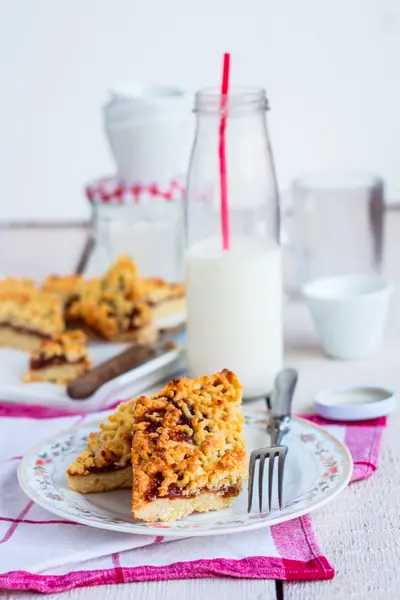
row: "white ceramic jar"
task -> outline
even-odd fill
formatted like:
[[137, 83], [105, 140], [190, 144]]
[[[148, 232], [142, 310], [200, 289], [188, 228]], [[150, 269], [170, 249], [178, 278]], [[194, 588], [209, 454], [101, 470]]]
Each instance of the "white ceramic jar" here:
[[136, 185], [147, 186], [154, 185], [167, 186], [170, 181], [184, 178], [187, 170], [191, 145], [194, 133], [194, 120], [191, 113], [191, 97], [181, 89], [173, 86], [151, 85], [136, 83], [127, 83], [113, 86], [110, 91], [110, 99], [103, 108], [104, 126], [106, 135], [117, 166], [118, 175], [126, 186]]

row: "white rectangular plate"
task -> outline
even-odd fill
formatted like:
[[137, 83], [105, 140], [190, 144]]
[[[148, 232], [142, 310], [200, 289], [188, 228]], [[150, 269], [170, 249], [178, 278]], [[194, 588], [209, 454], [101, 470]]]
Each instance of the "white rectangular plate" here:
[[[39, 382], [31, 383], [23, 383], [22, 378], [28, 369], [29, 353], [8, 348], [0, 348], [0, 400], [6, 402], [48, 406], [74, 412], [90, 412], [102, 410], [110, 406], [116, 401], [134, 396], [151, 387], [159, 382], [172, 376], [182, 369], [184, 364], [184, 335], [176, 337], [180, 347], [170, 351], [108, 382], [102, 386], [89, 398], [80, 401], [69, 399], [65, 387], [56, 384]], [[111, 358], [124, 350], [130, 344], [117, 344], [100, 342], [89, 345], [89, 350], [95, 366]], [[176, 316], [161, 320], [157, 324], [159, 328], [168, 327], [178, 324]]]

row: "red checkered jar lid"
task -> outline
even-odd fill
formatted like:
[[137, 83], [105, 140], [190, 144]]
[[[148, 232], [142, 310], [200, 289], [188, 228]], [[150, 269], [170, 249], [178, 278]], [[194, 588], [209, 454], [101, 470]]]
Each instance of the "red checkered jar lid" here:
[[165, 185], [154, 184], [147, 186], [137, 184], [132, 186], [125, 186], [117, 176], [102, 178], [88, 184], [85, 189], [88, 200], [92, 203], [98, 205], [128, 205], [150, 200], [155, 199], [162, 199], [168, 201], [181, 200], [185, 193], [185, 188], [176, 179]]

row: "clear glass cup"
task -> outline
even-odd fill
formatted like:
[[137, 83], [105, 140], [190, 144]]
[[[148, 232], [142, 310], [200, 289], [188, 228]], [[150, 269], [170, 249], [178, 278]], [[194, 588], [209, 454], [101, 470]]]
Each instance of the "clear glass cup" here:
[[[210, 88], [197, 92], [195, 102], [197, 126], [187, 182], [186, 215], [186, 273], [188, 304], [187, 330], [188, 334], [187, 358], [189, 371], [192, 376], [208, 374], [224, 368], [237, 372], [244, 388], [244, 397], [249, 398], [261, 396], [269, 393], [283, 361], [281, 256], [279, 240], [279, 210], [276, 180], [266, 121], [267, 102], [264, 89], [255, 88], [231, 88], [223, 104], [219, 90]], [[221, 230], [221, 190], [219, 152], [221, 117], [226, 118], [226, 136], [225, 140], [230, 240], [229, 250], [223, 250]]]
[[288, 245], [291, 256], [291, 281], [288, 286], [292, 292], [297, 292], [308, 280], [331, 275], [358, 273], [367, 274], [381, 271], [384, 234], [384, 185], [382, 179], [374, 175], [354, 172], [323, 172], [301, 176], [292, 183], [289, 217], [284, 223], [284, 229], [288, 236]]

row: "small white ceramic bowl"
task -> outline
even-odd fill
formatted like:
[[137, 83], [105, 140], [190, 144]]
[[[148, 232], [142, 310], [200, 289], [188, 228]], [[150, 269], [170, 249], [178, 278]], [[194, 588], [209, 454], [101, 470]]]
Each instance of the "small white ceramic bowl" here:
[[378, 275], [343, 275], [318, 279], [306, 284], [302, 291], [310, 311], [322, 345], [326, 354], [332, 357], [346, 360], [367, 358], [376, 354], [381, 343], [384, 327], [388, 312], [393, 286], [382, 277]]
[[315, 395], [314, 400], [315, 409], [317, 414], [327, 419], [345, 421], [351, 421], [366, 420], [388, 415], [395, 409], [396, 403], [396, 398], [393, 391], [381, 387], [359, 386], [352, 387], [339, 387], [320, 391]]

